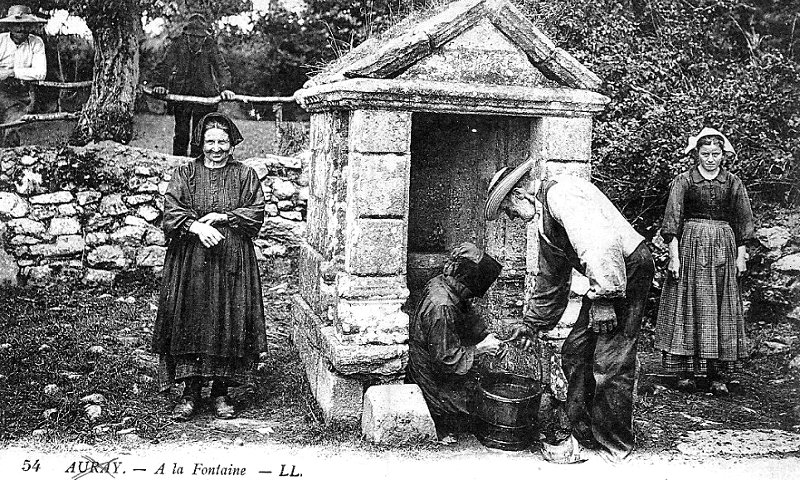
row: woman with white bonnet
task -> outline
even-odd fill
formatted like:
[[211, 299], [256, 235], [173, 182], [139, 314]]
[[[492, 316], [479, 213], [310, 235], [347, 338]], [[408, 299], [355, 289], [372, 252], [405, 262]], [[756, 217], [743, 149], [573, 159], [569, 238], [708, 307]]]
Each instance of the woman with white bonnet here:
[[728, 375], [736, 370], [737, 363], [747, 356], [747, 349], [741, 295], [738, 279], [746, 270], [747, 253], [745, 244], [754, 237], [753, 216], [747, 192], [740, 179], [721, 166], [725, 160], [735, 158], [735, 151], [730, 141], [718, 130], [706, 127], [690, 138], [684, 152], [696, 158], [696, 165], [673, 180], [662, 226], [661, 234], [669, 247], [668, 274], [663, 287], [657, 321], [655, 347], [662, 351], [662, 362], [666, 371], [677, 375], [677, 388], [691, 393], [698, 388], [697, 379], [706, 378], [709, 390], [716, 395], [728, 394]]

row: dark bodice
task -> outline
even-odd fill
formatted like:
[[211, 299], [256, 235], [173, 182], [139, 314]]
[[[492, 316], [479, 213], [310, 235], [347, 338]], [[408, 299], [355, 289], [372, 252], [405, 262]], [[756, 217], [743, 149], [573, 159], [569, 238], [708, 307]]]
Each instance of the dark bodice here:
[[681, 235], [684, 221], [694, 219], [708, 219], [728, 222], [734, 230], [737, 245], [741, 245], [745, 241], [753, 238], [754, 232], [753, 217], [747, 192], [738, 177], [723, 169], [713, 180], [705, 180], [696, 167], [674, 178], [671, 185], [662, 228], [662, 235], [668, 243], [673, 237]]

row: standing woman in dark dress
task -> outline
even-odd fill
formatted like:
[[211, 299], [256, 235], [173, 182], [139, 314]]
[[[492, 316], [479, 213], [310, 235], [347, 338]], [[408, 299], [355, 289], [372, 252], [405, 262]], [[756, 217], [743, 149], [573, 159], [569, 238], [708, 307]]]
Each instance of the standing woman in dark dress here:
[[183, 396], [173, 411], [174, 419], [185, 420], [192, 416], [197, 408], [203, 383], [212, 381], [211, 395], [216, 415], [221, 418], [232, 418], [235, 410], [228, 396], [228, 386], [250, 383], [254, 365], [260, 353], [266, 350], [266, 340], [261, 286], [252, 237], [257, 235], [263, 222], [265, 201], [260, 182], [254, 170], [234, 160], [232, 154], [235, 146], [244, 139], [230, 118], [218, 113], [210, 113], [201, 120], [193, 137], [202, 142], [203, 155], [175, 169], [165, 196], [163, 227], [169, 243], [166, 255], [159, 307], [153, 335], [153, 350], [161, 356], [162, 387], [168, 388], [176, 382], [184, 382]]
[[739, 178], [721, 167], [724, 156], [734, 157], [735, 153], [730, 141], [716, 129], [704, 128], [696, 137], [690, 137], [685, 153], [693, 153], [697, 159], [696, 166], [673, 179], [662, 227], [662, 236], [669, 246], [668, 274], [662, 292], [657, 322], [655, 347], [662, 351], [662, 362], [666, 370], [678, 376], [678, 389], [693, 392], [697, 387], [695, 375], [705, 375], [709, 381], [711, 392], [717, 395], [728, 394], [723, 372], [734, 370], [737, 362], [747, 356], [747, 350], [741, 297], [737, 277], [746, 271], [747, 253], [745, 243], [754, 237], [753, 217], [747, 192]]

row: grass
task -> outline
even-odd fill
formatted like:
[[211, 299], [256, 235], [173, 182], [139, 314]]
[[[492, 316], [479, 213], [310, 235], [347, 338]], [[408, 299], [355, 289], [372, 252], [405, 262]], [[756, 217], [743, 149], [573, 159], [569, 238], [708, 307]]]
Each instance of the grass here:
[[[126, 277], [112, 288], [88, 287], [76, 281], [67, 281], [48, 287], [3, 288], [0, 292], [0, 343], [5, 345], [0, 356], [0, 442], [21, 440], [36, 435], [47, 442], [74, 442], [123, 441], [120, 432], [134, 432], [141, 440], [150, 442], [197, 441], [241, 438], [248, 441], [278, 441], [292, 443], [358, 442], [358, 432], [351, 428], [324, 425], [307, 383], [301, 363], [289, 340], [289, 296], [295, 289], [292, 277], [264, 281], [265, 302], [267, 306], [269, 353], [260, 371], [256, 387], [233, 389], [232, 396], [241, 409], [240, 420], [253, 422], [269, 430], [267, 434], [246, 428], [227, 428], [214, 418], [208, 404], [192, 422], [175, 423], [168, 416], [181, 391], [174, 388], [165, 395], [157, 392], [157, 358], [147, 352], [157, 301], [159, 280], [143, 273]], [[81, 397], [96, 393], [105, 396], [102, 416], [95, 421], [88, 420]], [[47, 385], [57, 385], [58, 393], [50, 396], [44, 392]], [[102, 346], [102, 354], [91, 353], [91, 347]]]
[[[145, 436], [152, 436], [163, 426], [164, 420], [160, 414], [161, 402], [141, 402], [144, 397], [155, 397], [155, 372], [135, 355], [134, 350], [143, 348], [144, 338], [148, 331], [153, 292], [146, 293], [144, 285], [132, 285], [106, 292], [99, 289], [67, 284], [60, 284], [44, 288], [5, 288], [0, 295], [4, 306], [0, 319], [2, 343], [11, 345], [4, 351], [0, 372], [5, 377], [0, 385], [0, 397], [3, 403], [0, 413], [0, 438], [7, 440], [23, 437], [35, 430], [44, 430], [54, 439], [67, 438], [89, 442], [96, 426], [115, 425], [121, 428], [135, 428]], [[80, 398], [92, 393], [105, 395], [104, 414], [95, 425], [86, 418]], [[44, 394], [46, 385], [56, 385], [60, 393], [52, 395]], [[102, 346], [103, 354], [91, 353], [90, 347]], [[133, 303], [123, 303], [120, 299], [140, 297]], [[45, 419], [45, 412], [51, 409], [52, 413]]]
[[[0, 348], [0, 443], [28, 441], [35, 437], [47, 443], [77, 442], [102, 445], [127, 442], [124, 432], [136, 433], [138, 442], [228, 442], [349, 445], [369, 451], [383, 450], [363, 441], [357, 428], [324, 424], [305, 378], [303, 366], [290, 341], [290, 296], [297, 291], [295, 276], [264, 278], [263, 290], [266, 313], [269, 351], [253, 388], [235, 388], [231, 394], [241, 410], [234, 423], [216, 420], [206, 403], [192, 421], [177, 424], [168, 416], [181, 391], [175, 387], [165, 395], [157, 392], [157, 358], [147, 353], [157, 303], [159, 279], [139, 272], [121, 279], [114, 287], [94, 287], [68, 280], [46, 287], [21, 287], [0, 289], [0, 344], [10, 345]], [[700, 393], [687, 395], [661, 386], [648, 374], [658, 370], [659, 354], [652, 349], [652, 331], [644, 330], [640, 344], [640, 356], [643, 366], [635, 417], [639, 449], [656, 452], [672, 449], [686, 431], [708, 428], [773, 428], [798, 431], [800, 421], [792, 410], [800, 401], [797, 372], [788, 371], [785, 365], [800, 351], [796, 342], [790, 351], [780, 355], [755, 354], [741, 373], [742, 391], [723, 399]], [[799, 335], [800, 325], [761, 321], [750, 324], [748, 334], [753, 343], [776, 337], [788, 338]], [[94, 422], [87, 419], [81, 397], [100, 392], [106, 399], [101, 417]], [[443, 448], [439, 443], [400, 449], [408, 453]], [[45, 395], [45, 386], [55, 384], [60, 391], [54, 395]], [[90, 347], [103, 347], [100, 354], [92, 353]]]

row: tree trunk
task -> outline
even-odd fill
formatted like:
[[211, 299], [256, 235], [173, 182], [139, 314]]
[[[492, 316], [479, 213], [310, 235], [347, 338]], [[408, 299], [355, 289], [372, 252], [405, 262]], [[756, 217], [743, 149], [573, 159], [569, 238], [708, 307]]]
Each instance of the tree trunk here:
[[[141, 13], [138, 8], [131, 8], [126, 16], [122, 16], [121, 21], [105, 25], [92, 29], [95, 46], [93, 84], [90, 97], [81, 112], [80, 117], [70, 140], [72, 145], [84, 145], [92, 141], [111, 140], [126, 144], [131, 140], [133, 132], [133, 116], [137, 85], [139, 80], [139, 41], [141, 30]], [[138, 5], [135, 1], [130, 3]]]

